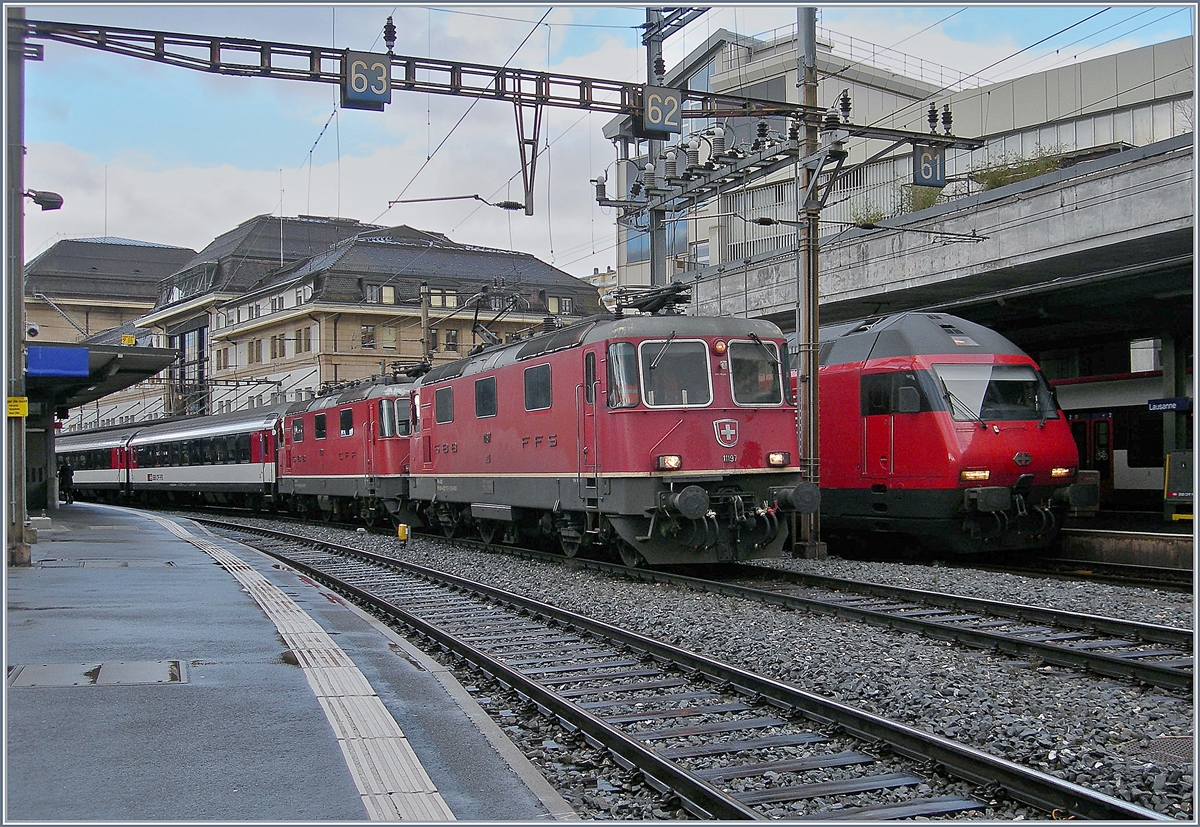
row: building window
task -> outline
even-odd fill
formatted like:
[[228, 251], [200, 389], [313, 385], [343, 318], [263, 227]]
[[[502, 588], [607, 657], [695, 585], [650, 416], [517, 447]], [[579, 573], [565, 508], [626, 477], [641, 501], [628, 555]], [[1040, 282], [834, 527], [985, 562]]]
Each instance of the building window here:
[[271, 312], [276, 312], [284, 309], [284, 300], [283, 296], [276, 296], [271, 298]]
[[378, 303], [380, 300], [380, 290], [379, 285], [366, 285], [364, 288], [364, 300], [369, 303]]
[[430, 306], [441, 308], [453, 308], [458, 306], [458, 297], [456, 292], [452, 290], [438, 289], [430, 289], [429, 294]]
[[555, 315], [564, 314], [571, 314], [573, 305], [570, 297], [549, 297], [547, 301], [548, 312]]
[[445, 344], [444, 349], [448, 352], [458, 352], [458, 329], [452, 329], [445, 331]]
[[254, 364], [263, 362], [263, 343], [261, 339], [256, 340], [247, 341], [247, 364]]
[[361, 347], [365, 349], [375, 349], [375, 325], [361, 325]]
[[302, 288], [297, 288], [295, 292], [295, 304], [298, 306], [304, 303], [304, 294]]
[[295, 334], [295, 349], [296, 353], [312, 351], [312, 328], [310, 327], [296, 329]]
[[393, 350], [397, 349], [398, 343], [398, 331], [394, 326], [386, 325], [380, 329], [380, 343], [383, 348]]
[[380, 302], [384, 304], [397, 304], [396, 290], [393, 285], [384, 285], [381, 287]]
[[438, 331], [432, 328], [429, 332], [429, 348], [430, 352], [437, 352], [438, 348]]

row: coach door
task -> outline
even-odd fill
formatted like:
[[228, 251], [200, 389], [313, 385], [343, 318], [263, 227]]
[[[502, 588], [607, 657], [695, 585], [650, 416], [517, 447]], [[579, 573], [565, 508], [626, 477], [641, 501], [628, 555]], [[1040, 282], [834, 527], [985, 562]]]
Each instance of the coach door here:
[[1113, 421], [1111, 416], [1090, 416], [1072, 419], [1070, 425], [1079, 455], [1079, 469], [1099, 472], [1100, 499], [1105, 502], [1111, 499], [1113, 492], [1113, 456], [1112, 443]]

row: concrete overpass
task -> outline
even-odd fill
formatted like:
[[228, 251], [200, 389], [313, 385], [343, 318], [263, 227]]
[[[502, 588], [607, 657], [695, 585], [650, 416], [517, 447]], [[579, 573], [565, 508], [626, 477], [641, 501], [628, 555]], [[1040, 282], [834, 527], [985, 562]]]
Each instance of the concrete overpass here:
[[[1192, 328], [1195, 189], [1192, 133], [1123, 152], [886, 221], [899, 229], [852, 230], [824, 240], [820, 251], [821, 324], [911, 309], [938, 309], [997, 328], [1028, 351], [1093, 346], [1144, 337], [1189, 341]], [[729, 262], [701, 273], [693, 290], [696, 313], [768, 317], [786, 330], [792, 330], [797, 294], [797, 261], [793, 250], [761, 262]]]

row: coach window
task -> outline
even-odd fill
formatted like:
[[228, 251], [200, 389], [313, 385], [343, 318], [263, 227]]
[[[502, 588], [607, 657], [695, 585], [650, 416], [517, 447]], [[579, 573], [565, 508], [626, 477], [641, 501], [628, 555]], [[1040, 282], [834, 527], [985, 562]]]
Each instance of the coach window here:
[[339, 412], [339, 433], [341, 437], [347, 437], [352, 436], [354, 432], [353, 417], [353, 409], [344, 409]]
[[633, 344], [628, 342], [619, 342], [609, 345], [607, 363], [607, 404], [609, 408], [625, 408], [637, 406], [639, 400], [638, 391], [638, 378], [636, 356]]
[[304, 438], [303, 419], [299, 417], [292, 420], [292, 439], [294, 443], [298, 443], [303, 442]]
[[453, 387], [447, 386], [435, 390], [434, 399], [434, 418], [436, 423], [442, 424], [452, 422], [454, 418], [453, 391]]
[[477, 418], [494, 417], [497, 413], [497, 400], [496, 379], [494, 376], [475, 381], [475, 412]]
[[227, 461], [236, 461], [236, 452], [232, 457], [228, 457], [227, 444], [225, 437], [218, 437], [214, 439], [215, 459], [215, 464], [226, 464]]
[[549, 363], [528, 368], [524, 372], [524, 387], [525, 409], [529, 411], [550, 409], [552, 403], [551, 386], [551, 369]]
[[700, 341], [685, 341], [669, 338], [664, 340], [642, 342], [639, 349], [641, 371], [645, 385], [645, 402], [647, 406], [659, 407], [704, 406], [712, 402], [707, 343]]
[[170, 443], [170, 464], [173, 466], [180, 466], [181, 448], [181, 443], [177, 441]]
[[326, 438], [326, 414], [322, 413], [320, 414], [316, 414], [314, 418], [314, 439], [322, 440]]
[[776, 344], [771, 342], [730, 342], [728, 351], [734, 402], [739, 405], [777, 405], [782, 403], [782, 385], [780, 377], [780, 360]]

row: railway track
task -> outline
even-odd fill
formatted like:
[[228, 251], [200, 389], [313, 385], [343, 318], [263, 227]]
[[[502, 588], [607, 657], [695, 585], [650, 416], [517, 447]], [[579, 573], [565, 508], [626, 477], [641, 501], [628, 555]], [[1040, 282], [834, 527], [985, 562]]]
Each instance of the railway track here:
[[655, 789], [677, 796], [688, 811], [701, 818], [754, 819], [782, 816], [826, 820], [934, 817], [987, 810], [997, 799], [1009, 799], [1055, 816], [1097, 819], [1166, 819], [1160, 814], [998, 758], [975, 749], [833, 701], [719, 661], [494, 588], [384, 556], [275, 531], [204, 520], [216, 528], [270, 538], [254, 544], [301, 571], [411, 629], [516, 692], [628, 768], [638, 770]]
[[[1193, 630], [903, 587], [796, 572], [762, 565], [734, 564], [711, 567], [712, 578], [654, 569], [631, 568], [606, 561], [576, 558], [567, 564], [651, 582], [661, 582], [786, 608], [836, 616], [1027, 659], [1039, 660], [1047, 664], [1177, 690], [1191, 689], [1194, 677]], [[453, 542], [484, 547], [550, 562], [565, 563], [562, 555], [457, 537]]]
[[821, 576], [754, 565], [722, 566], [720, 580], [654, 572], [630, 572], [630, 576], [658, 580], [790, 608], [848, 618], [1020, 657], [1040, 659], [1047, 664], [1085, 670], [1110, 677], [1130, 679], [1165, 688], [1189, 689], [1194, 679], [1193, 630], [922, 590]]

